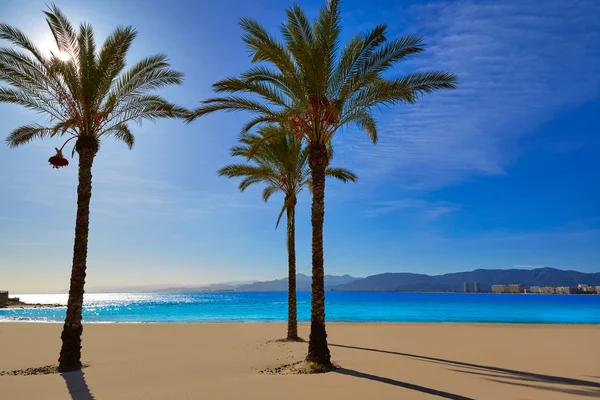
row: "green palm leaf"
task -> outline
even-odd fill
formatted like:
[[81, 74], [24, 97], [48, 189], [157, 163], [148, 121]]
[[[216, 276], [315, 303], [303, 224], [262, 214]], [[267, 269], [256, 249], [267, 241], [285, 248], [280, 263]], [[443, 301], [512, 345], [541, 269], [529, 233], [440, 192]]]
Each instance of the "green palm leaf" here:
[[[267, 201], [276, 193], [282, 193], [285, 198], [283, 208], [278, 217], [276, 227], [278, 225], [284, 211], [296, 203], [297, 197], [305, 187], [310, 187], [310, 169], [308, 165], [308, 154], [307, 147], [298, 139], [291, 135], [288, 128], [284, 126], [270, 124], [261, 128], [257, 134], [241, 134], [238, 145], [231, 148], [230, 152], [233, 157], [243, 157], [247, 162], [227, 165], [218, 171], [218, 175], [230, 178], [242, 178], [239, 188], [242, 192], [252, 185], [265, 184], [262, 194], [263, 201]], [[328, 168], [327, 176], [346, 182], [355, 182], [358, 177], [350, 171], [343, 168]]]
[[6, 139], [9, 145], [16, 146], [26, 143], [35, 138], [47, 137], [51, 131], [53, 136], [70, 133], [80, 137], [87, 136], [99, 139], [110, 136], [131, 146], [134, 142], [133, 134], [127, 123], [131, 121], [155, 120], [159, 118], [182, 118], [188, 115], [188, 111], [152, 93], [161, 88], [182, 83], [183, 74], [170, 68], [166, 55], [156, 55], [145, 58], [125, 71], [127, 53], [137, 34], [133, 27], [117, 27], [97, 50], [94, 30], [90, 24], [82, 23], [76, 31], [67, 18], [54, 4], [45, 13], [47, 22], [59, 50], [70, 55], [69, 60], [64, 60], [55, 55], [46, 58], [27, 36], [20, 30], [5, 24], [0, 24], [0, 38], [11, 42], [15, 48], [0, 48], [0, 81], [9, 85], [0, 87], [0, 102], [17, 104], [44, 115], [52, 122], [53, 127], [45, 127], [34, 124], [17, 129]]

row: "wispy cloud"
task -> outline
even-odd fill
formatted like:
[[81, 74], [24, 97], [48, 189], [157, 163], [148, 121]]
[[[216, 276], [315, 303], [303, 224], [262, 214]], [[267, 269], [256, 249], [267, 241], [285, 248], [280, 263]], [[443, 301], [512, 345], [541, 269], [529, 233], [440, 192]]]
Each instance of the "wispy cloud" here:
[[406, 200], [402, 200], [375, 202], [371, 203], [371, 207], [366, 211], [365, 216], [368, 217], [376, 217], [385, 214], [396, 212], [407, 209], [417, 210], [421, 218], [427, 221], [432, 221], [452, 212], [459, 210], [459, 207], [445, 202], [430, 202], [419, 200], [408, 199]]
[[48, 246], [52, 246], [56, 245], [55, 243], [47, 242], [11, 242], [6, 244], [8, 245], [6, 246], [17, 247], [29, 247]]
[[123, 182], [118, 179], [106, 180], [94, 196], [92, 200], [92, 211], [110, 217], [129, 218], [147, 217], [157, 218], [164, 217], [180, 220], [192, 220], [202, 218], [212, 214], [227, 212], [237, 209], [252, 208], [255, 203], [249, 204], [239, 193], [227, 194], [215, 190], [187, 189], [174, 186], [165, 181], [155, 180], [149, 181], [129, 177]]
[[501, 240], [517, 241], [524, 240], [547, 239], [562, 239], [566, 240], [571, 239], [583, 239], [596, 237], [600, 235], [600, 229], [584, 229], [580, 230], [563, 230], [559, 231], [537, 232], [518, 234], [501, 235], [497, 238]]
[[[361, 178], [375, 181], [392, 178], [405, 188], [418, 189], [438, 188], [478, 175], [502, 174], [506, 166], [513, 162], [519, 154], [518, 144], [520, 139], [557, 114], [573, 106], [597, 97], [600, 86], [600, 25], [597, 17], [600, 13], [600, 2], [593, 0], [586, 1], [556, 0], [545, 1], [541, 7], [538, 2], [510, 0], [499, 2], [465, 1], [432, 2], [411, 7], [408, 12], [419, 23], [407, 27], [407, 31], [423, 35], [429, 45], [424, 55], [415, 58], [407, 64], [413, 69], [431, 69], [451, 71], [459, 76], [461, 82], [459, 90], [436, 93], [418, 104], [386, 112], [380, 117], [380, 143], [373, 147], [364, 135], [345, 135], [350, 142], [340, 150], [341, 158], [347, 156], [361, 161], [357, 170]], [[397, 69], [396, 74], [407, 72]]]

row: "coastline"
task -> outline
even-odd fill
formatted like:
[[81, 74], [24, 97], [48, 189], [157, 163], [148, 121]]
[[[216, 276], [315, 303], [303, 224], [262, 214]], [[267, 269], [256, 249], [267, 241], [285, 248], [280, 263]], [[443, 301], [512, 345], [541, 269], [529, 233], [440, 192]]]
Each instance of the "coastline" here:
[[66, 305], [60, 304], [51, 304], [31, 303], [33, 304], [28, 303], [24, 303], [18, 302], [20, 303], [12, 304], [11, 303], [4, 305], [0, 306], [0, 310], [9, 309], [29, 309], [50, 308], [66, 308]]
[[[83, 338], [83, 362], [90, 365], [79, 373], [25, 376], [0, 376], [3, 395], [15, 400], [44, 398], [49, 400], [70, 398], [123, 399], [206, 398], [217, 399], [245, 398], [250, 400], [287, 398], [292, 399], [321, 398], [329, 393], [349, 400], [370, 398], [393, 399], [399, 398], [418, 399], [440, 398], [459, 399], [511, 399], [534, 398], [557, 399], [600, 396], [600, 349], [597, 345], [600, 325], [560, 325], [454, 323], [328, 323], [328, 337], [333, 360], [341, 366], [341, 370], [323, 375], [268, 375], [260, 371], [300, 361], [305, 357], [307, 344], [275, 342], [285, 335], [286, 324], [282, 323], [133, 323], [85, 324]], [[0, 371], [38, 367], [56, 363], [60, 342], [60, 324], [37, 323], [19, 324], [0, 322]], [[308, 339], [309, 323], [299, 323], [300, 336]]]
[[[466, 294], [400, 293], [335, 293], [327, 294], [327, 310], [326, 321], [331, 322], [414, 322], [473, 323], [560, 324], [600, 324], [600, 315], [597, 311], [600, 306], [600, 296], [543, 296], [512, 295], [503, 296]], [[212, 322], [216, 321], [237, 322], [283, 322], [287, 320], [287, 293], [264, 292], [260, 293], [204, 293], [182, 294], [87, 294], [82, 318], [86, 323], [109, 322], [143, 322], [147, 323]], [[0, 310], [0, 320], [54, 321], [63, 324], [65, 316], [65, 307], [51, 308], [37, 307], [33, 308], [17, 308]], [[299, 293], [297, 299], [298, 321], [307, 323], [310, 319], [310, 293]], [[54, 303], [65, 304], [66, 295], [33, 295], [21, 297], [22, 302], [50, 304]]]
[[[565, 322], [561, 323], [549, 322], [525, 322], [521, 323], [509, 322], [477, 322], [433, 321], [420, 322], [408, 321], [336, 321], [326, 321], [327, 327], [331, 324], [362, 325], [405, 325], [424, 326], [429, 325], [436, 326], [457, 325], [510, 326], [518, 327], [529, 326], [546, 326], [551, 327], [574, 326], [583, 326], [581, 327], [593, 326], [600, 327], [600, 323], [573, 323]], [[250, 324], [282, 324], [286, 322], [282, 321], [240, 321], [224, 320], [222, 321], [187, 321], [171, 322], [149, 321], [83, 321], [83, 326], [94, 325], [193, 325]], [[63, 325], [64, 321], [17, 320], [6, 320], [0, 319], [0, 325], [5, 324], [38, 324]], [[309, 324], [309, 321], [298, 321], [298, 324]]]

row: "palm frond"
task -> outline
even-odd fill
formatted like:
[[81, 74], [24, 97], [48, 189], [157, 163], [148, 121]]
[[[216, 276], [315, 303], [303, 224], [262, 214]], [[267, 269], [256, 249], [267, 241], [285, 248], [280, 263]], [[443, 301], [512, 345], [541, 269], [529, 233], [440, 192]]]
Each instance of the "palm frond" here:
[[287, 107], [287, 106], [291, 105], [284, 93], [276, 86], [272, 84], [263, 82], [243, 80], [236, 78], [229, 78], [213, 84], [214, 92], [219, 93], [225, 92], [232, 93], [253, 93], [261, 96], [267, 101], [277, 106]]
[[126, 56], [132, 42], [137, 35], [137, 31], [131, 26], [125, 27], [117, 27], [109, 37], [105, 41], [97, 57], [96, 63], [98, 67], [100, 82], [98, 82], [98, 98], [103, 99], [109, 91], [113, 81], [117, 78], [119, 73], [123, 70], [126, 64]]
[[44, 97], [44, 92], [38, 92], [34, 94], [30, 92], [21, 90], [8, 88], [4, 87], [0, 87], [0, 103], [8, 103], [17, 104], [39, 113], [44, 113], [51, 117], [51, 119], [55, 119], [62, 120], [61, 110], [51, 97]]
[[45, 91], [51, 83], [46, 75], [46, 66], [27, 54], [15, 50], [10, 48], [2, 48], [0, 51], [0, 79], [5, 81], [18, 88], [31, 91]]
[[262, 198], [266, 203], [272, 195], [277, 192], [280, 191], [280, 188], [274, 185], [269, 185], [264, 188], [262, 195]]
[[108, 95], [104, 108], [110, 110], [120, 103], [126, 101], [131, 97], [142, 95], [149, 91], [159, 89], [168, 86], [181, 84], [183, 81], [183, 74], [177, 71], [170, 69], [167, 60], [167, 55], [159, 54], [141, 60], [124, 73], [117, 79]]
[[341, 52], [337, 68], [333, 78], [331, 92], [332, 94], [339, 93], [341, 87], [349, 81], [356, 74], [358, 69], [363, 65], [377, 47], [386, 41], [385, 35], [387, 28], [387, 24], [380, 24], [367, 33], [360, 33], [351, 38]]
[[315, 67], [313, 56], [316, 49], [314, 33], [311, 25], [303, 11], [299, 5], [294, 5], [287, 8], [287, 22], [281, 25], [280, 31], [285, 41], [285, 47], [290, 54], [294, 61], [299, 77], [303, 83], [310, 91], [314, 91], [315, 79], [318, 75]]
[[191, 122], [198, 117], [222, 110], [229, 112], [234, 111], [245, 111], [257, 113], [271, 121], [276, 121], [278, 118], [278, 114], [276, 110], [273, 110], [266, 105], [254, 100], [238, 96], [227, 96], [229, 97], [211, 98], [203, 101], [203, 105], [191, 111], [190, 115], [186, 118], [187, 122]]
[[144, 120], [154, 120], [162, 118], [182, 118], [186, 116], [188, 112], [185, 108], [180, 107], [169, 102], [165, 99], [156, 95], [143, 95], [132, 98], [111, 111], [106, 113], [106, 117], [98, 128], [98, 135], [100, 136], [109, 131], [115, 126], [127, 123], [133, 121], [140, 123]]
[[30, 142], [35, 139], [42, 139], [51, 135], [54, 130], [53, 128], [45, 127], [38, 124], [31, 124], [22, 126], [14, 130], [5, 140], [8, 146], [12, 148], [17, 147]]
[[340, 95], [342, 99], [346, 99], [355, 92], [366, 86], [375, 80], [379, 79], [382, 72], [388, 69], [396, 63], [404, 59], [408, 56], [422, 52], [424, 49], [423, 41], [421, 37], [414, 35], [408, 35], [393, 40], [389, 42], [383, 42], [367, 57], [360, 64], [356, 65], [356, 71], [349, 80], [342, 86]]
[[59, 51], [69, 54], [72, 60], [79, 60], [79, 42], [73, 26], [68, 19], [54, 3], [49, 6], [49, 11], [44, 11], [47, 23], [55, 39]]
[[355, 182], [359, 178], [353, 172], [349, 170], [344, 168], [334, 167], [328, 167], [325, 172], [327, 177], [331, 177], [339, 180], [345, 183], [350, 182]]
[[417, 94], [429, 94], [435, 91], [443, 89], [456, 89], [458, 86], [458, 77], [454, 74], [446, 72], [434, 71], [427, 72], [421, 72], [411, 73], [402, 78], [391, 81], [398, 85], [403, 85], [409, 88], [413, 92]]
[[238, 177], [248, 175], [253, 175], [259, 177], [269, 179], [271, 171], [265, 168], [259, 166], [255, 166], [243, 164], [231, 164], [224, 167], [218, 171], [220, 176], [233, 177]]
[[319, 71], [317, 83], [318, 90], [316, 93], [322, 95], [326, 95], [334, 74], [341, 30], [341, 19], [339, 7], [339, 0], [327, 0], [326, 4], [322, 7], [314, 26], [317, 53], [314, 60]]
[[344, 126], [349, 124], [353, 124], [361, 130], [367, 133], [372, 142], [376, 144], [378, 140], [378, 134], [377, 125], [375, 120], [370, 109], [368, 108], [358, 108], [349, 113], [345, 114], [343, 118], [339, 121], [339, 126]]
[[59, 51], [69, 54], [70, 58], [66, 60], [57, 54], [46, 57], [21, 30], [5, 24], [0, 24], [0, 38], [10, 41], [16, 48], [0, 48], [0, 82], [7, 83], [8, 87], [0, 86], [0, 103], [17, 104], [46, 116], [53, 125], [46, 127], [36, 124], [26, 125], [14, 131], [6, 140], [12, 147], [35, 139], [67, 134], [96, 137], [112, 136], [131, 147], [135, 140], [127, 122], [133, 121], [154, 120], [160, 118], [182, 118], [188, 114], [187, 110], [151, 93], [166, 86], [182, 83], [183, 74], [171, 69], [164, 54], [143, 59], [123, 74], [127, 53], [137, 33], [132, 27], [118, 27], [106, 40], [97, 52], [94, 30], [90, 24], [82, 23], [76, 31], [68, 19], [53, 3], [44, 14]]
[[260, 183], [264, 183], [264, 180], [262, 179], [257, 178], [253, 176], [247, 176], [240, 182], [239, 187], [239, 191], [243, 192], [249, 187], [252, 185]]
[[41, 52], [37, 46], [19, 29], [15, 27], [2, 23], [0, 23], [0, 39], [8, 40], [17, 46], [28, 51], [39, 63], [44, 63], [45, 60]]
[[[261, 197], [266, 201], [276, 192], [283, 192], [285, 196], [283, 208], [284, 212], [290, 207], [295, 207], [297, 195], [301, 193], [304, 187], [311, 187], [310, 174], [310, 169], [308, 165], [308, 147], [299, 139], [292, 135], [286, 125], [269, 124], [260, 128], [257, 134], [246, 133], [241, 135], [238, 140], [238, 145], [232, 147], [230, 151], [232, 156], [246, 157], [247, 163], [241, 164], [231, 164], [219, 170], [219, 175], [231, 178], [243, 178], [239, 187], [242, 192], [251, 185], [260, 183], [265, 184]], [[357, 180], [356, 175], [346, 169], [340, 168], [330, 168], [327, 172], [327, 176], [347, 182]], [[277, 227], [283, 214], [282, 210], [277, 220]]]
[[286, 210], [288, 210], [289, 205], [288, 204], [288, 198], [286, 198], [276, 221], [276, 230], [278, 227], [282, 217]]
[[241, 133], [242, 135], [250, 132], [253, 128], [262, 126], [262, 125], [270, 123], [275, 123], [285, 121], [287, 113], [283, 110], [277, 114], [265, 115], [260, 115], [249, 120], [242, 128]]
[[297, 85], [295, 78], [270, 69], [263, 66], [255, 66], [241, 75], [241, 79], [250, 82], [259, 82], [271, 84], [278, 88], [283, 93], [288, 97], [290, 102], [298, 102], [303, 100], [306, 96], [304, 89], [301, 85]]
[[120, 141], [126, 144], [130, 149], [134, 146], [135, 138], [133, 134], [126, 123], [122, 123], [117, 125], [113, 126], [111, 130], [106, 132], [106, 134], [111, 136]]
[[292, 76], [296, 75], [296, 67], [287, 50], [280, 44], [256, 21], [243, 17], [240, 21], [240, 25], [243, 30], [243, 34], [242, 38], [247, 45], [252, 55], [252, 62], [258, 62], [262, 61], [271, 63], [275, 66], [287, 76]]

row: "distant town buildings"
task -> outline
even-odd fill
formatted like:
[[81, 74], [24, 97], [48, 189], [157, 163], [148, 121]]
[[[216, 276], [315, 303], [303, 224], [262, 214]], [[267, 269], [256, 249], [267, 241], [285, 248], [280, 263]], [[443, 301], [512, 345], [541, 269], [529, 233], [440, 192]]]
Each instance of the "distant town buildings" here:
[[587, 285], [588, 284], [579, 284], [577, 288], [580, 293], [600, 293], [595, 287]]
[[492, 293], [514, 293], [512, 294], [524, 293], [524, 287], [520, 284], [512, 284], [508, 285], [492, 285]]
[[524, 293], [524, 287], [520, 284], [510, 284], [509, 287], [509, 293]]
[[509, 293], [509, 286], [507, 285], [492, 285], [492, 293]]
[[555, 293], [558, 294], [574, 294], [579, 293], [579, 290], [577, 288], [573, 287], [568, 287], [564, 286], [566, 287], [556, 287], [555, 289]]
[[579, 284], [578, 287], [566, 287], [568, 286], [560, 287], [546, 287], [534, 286], [530, 287], [529, 292], [535, 294], [595, 294], [593, 293], [600, 294], [600, 287], [596, 287], [583, 284]]
[[475, 293], [479, 293], [481, 292], [480, 283], [478, 282], [474, 282], [474, 291]]
[[555, 288], [553, 287], [547, 287], [533, 286], [529, 288], [529, 293], [542, 294], [554, 294], [555, 292]]
[[470, 291], [469, 284], [468, 282], [464, 282], [463, 286], [463, 290], [465, 293], [469, 293]]
[[[555, 287], [531, 286], [526, 293], [539, 294], [600, 294], [600, 286], [596, 286], [596, 287], [585, 284], [580, 284], [576, 287], [563, 286], [561, 287]], [[519, 284], [511, 284], [509, 285], [492, 285], [492, 293], [525, 293], [525, 290], [523, 286]]]

